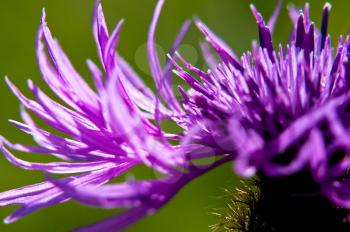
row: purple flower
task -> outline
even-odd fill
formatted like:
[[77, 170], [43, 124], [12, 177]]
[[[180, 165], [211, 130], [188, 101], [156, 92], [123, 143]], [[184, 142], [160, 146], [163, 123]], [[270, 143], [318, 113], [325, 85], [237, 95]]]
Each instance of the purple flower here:
[[[23, 122], [11, 121], [16, 127], [33, 137], [38, 146], [15, 144], [3, 139], [2, 152], [11, 163], [28, 170], [38, 170], [48, 173], [72, 175], [59, 179], [53, 179], [49, 174], [46, 182], [0, 193], [0, 206], [20, 204], [22, 206], [4, 221], [10, 223], [36, 210], [73, 199], [84, 204], [105, 208], [127, 208], [125, 212], [92, 226], [80, 230], [93, 231], [121, 230], [144, 216], [155, 212], [170, 200], [184, 186], [197, 177], [226, 162], [233, 161], [236, 173], [244, 177], [250, 177], [258, 173], [271, 177], [289, 176], [307, 169], [326, 197], [335, 205], [350, 210], [350, 184], [348, 179], [350, 142], [349, 124], [350, 100], [350, 38], [339, 39], [336, 55], [333, 57], [330, 37], [327, 32], [329, 5], [325, 5], [321, 31], [317, 30], [309, 18], [308, 4], [303, 13], [291, 8], [290, 13], [294, 26], [289, 44], [275, 51], [272, 42], [272, 33], [281, 5], [281, 0], [267, 24], [252, 5], [252, 10], [258, 24], [260, 45], [254, 44], [252, 51], [244, 54], [239, 58], [212, 32], [197, 18], [195, 23], [209, 42], [201, 44], [205, 60], [209, 67], [208, 71], [197, 69], [175, 51], [189, 28], [189, 22], [185, 22], [168, 56], [168, 61], [164, 68], [160, 64], [155, 45], [155, 30], [164, 0], [160, 0], [156, 8], [148, 35], [148, 55], [151, 72], [155, 82], [157, 93], [153, 93], [116, 51], [120, 32], [123, 21], [119, 22], [114, 31], [109, 35], [100, 3], [95, 8], [93, 29], [103, 70], [102, 72], [92, 61], [87, 61], [97, 91], [92, 89], [76, 71], [48, 29], [44, 11], [37, 37], [36, 51], [40, 70], [44, 79], [52, 90], [65, 104], [54, 101], [29, 80], [28, 85], [35, 99], [27, 99], [7, 78], [7, 83], [24, 107], [21, 111]], [[150, 180], [130, 180], [116, 184], [106, 184], [112, 179], [129, 171], [137, 165], [144, 165], [161, 174], [161, 178]], [[10, 153], [9, 148], [16, 151], [49, 154], [63, 161], [48, 163], [34, 163], [21, 160]], [[58, 135], [40, 128], [32, 119], [25, 109], [32, 111], [56, 131], [62, 132]], [[162, 120], [171, 120], [181, 128], [182, 133], [172, 133], [161, 129]], [[188, 83], [186, 89], [180, 86], [174, 92], [171, 77], [171, 71]], [[208, 158], [215, 158], [211, 164], [201, 165], [196, 161]], [[219, 58], [213, 58], [208, 45], [212, 46]]]

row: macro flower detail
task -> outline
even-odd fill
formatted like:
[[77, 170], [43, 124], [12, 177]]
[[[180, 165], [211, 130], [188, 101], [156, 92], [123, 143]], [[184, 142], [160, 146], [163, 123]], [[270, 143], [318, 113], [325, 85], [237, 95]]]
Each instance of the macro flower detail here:
[[[282, 3], [278, 3], [268, 24], [254, 7], [250, 7], [258, 24], [259, 44], [254, 43], [252, 50], [239, 57], [199, 19], [193, 20], [208, 42], [202, 43], [203, 57], [210, 69], [201, 70], [191, 64], [176, 51], [190, 26], [190, 22], [185, 22], [169, 53], [165, 67], [161, 66], [156, 50], [155, 33], [160, 13], [165, 1], [159, 0], [150, 27], [147, 46], [148, 60], [156, 88], [156, 93], [152, 92], [130, 66], [116, 51], [123, 20], [119, 22], [113, 32], [109, 35], [101, 5], [97, 3], [94, 11], [93, 30], [103, 71], [92, 60], [87, 62], [95, 85], [92, 89], [77, 72], [49, 30], [44, 10], [37, 36], [36, 52], [40, 70], [44, 80], [63, 103], [53, 100], [32, 82], [27, 82], [35, 100], [25, 97], [10, 80], [6, 79], [9, 86], [23, 106], [21, 110], [22, 122], [9, 120], [14, 126], [33, 137], [37, 145], [33, 146], [12, 143], [3, 137], [1, 151], [10, 162], [24, 169], [43, 171], [48, 181], [0, 193], [0, 205], [20, 205], [19, 209], [5, 219], [5, 223], [11, 223], [34, 211], [73, 199], [83, 204], [104, 208], [126, 208], [123, 213], [94, 225], [79, 229], [82, 231], [119, 231], [147, 215], [155, 212], [167, 203], [189, 182], [226, 162], [233, 162], [235, 172], [244, 178], [259, 176], [262, 186], [260, 190], [267, 198], [283, 198], [285, 193], [278, 188], [280, 178], [293, 178], [292, 182], [284, 181], [288, 194], [316, 194], [333, 206], [342, 209], [341, 216], [346, 216], [350, 207], [349, 160], [350, 140], [349, 126], [350, 86], [350, 37], [340, 38], [334, 57], [330, 37], [327, 33], [330, 4], [325, 4], [321, 29], [317, 29], [310, 19], [308, 3], [303, 12], [291, 7], [289, 13], [294, 24], [289, 43], [274, 50], [272, 34]], [[138, 165], [146, 166], [159, 174], [160, 178], [149, 180], [128, 180], [118, 183], [107, 183], [113, 179], [130, 171]], [[50, 154], [60, 162], [40, 163], [28, 162], [15, 157], [9, 150], [34, 153]], [[35, 114], [59, 134], [53, 133], [38, 127], [27, 110]], [[182, 130], [178, 133], [168, 132], [160, 126], [163, 120], [171, 120]], [[174, 91], [172, 72], [188, 84]], [[70, 174], [63, 178], [55, 179], [49, 174]], [[196, 161], [213, 158], [211, 164], [200, 164]], [[212, 58], [211, 49], [215, 51], [218, 59]]]

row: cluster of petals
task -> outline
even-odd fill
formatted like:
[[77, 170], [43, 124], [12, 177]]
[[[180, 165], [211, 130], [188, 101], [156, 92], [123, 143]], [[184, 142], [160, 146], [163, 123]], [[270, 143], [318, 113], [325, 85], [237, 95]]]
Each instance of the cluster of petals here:
[[[93, 29], [102, 68], [91, 61], [87, 62], [95, 87], [91, 87], [77, 72], [49, 30], [43, 13], [37, 37], [36, 52], [40, 70], [44, 80], [61, 101], [54, 100], [29, 80], [28, 86], [33, 95], [33, 100], [25, 97], [10, 80], [6, 79], [9, 86], [23, 106], [21, 110], [22, 122], [9, 120], [16, 128], [32, 136], [37, 145], [33, 146], [12, 143], [3, 137], [1, 151], [10, 162], [24, 169], [43, 171], [48, 181], [0, 193], [0, 205], [21, 205], [14, 213], [5, 219], [5, 223], [11, 223], [34, 211], [73, 199], [83, 204], [104, 208], [126, 208], [124, 212], [97, 224], [80, 229], [83, 231], [96, 231], [121, 230], [144, 216], [155, 212], [170, 200], [184, 186], [197, 177], [224, 163], [232, 161], [236, 173], [244, 177], [250, 177], [259, 172], [271, 177], [292, 175], [306, 168], [320, 187], [320, 191], [337, 206], [350, 209], [350, 182], [348, 173], [350, 166], [350, 120], [350, 37], [340, 38], [334, 55], [327, 29], [330, 5], [325, 4], [321, 29], [317, 29], [309, 16], [309, 5], [302, 11], [292, 8], [288, 11], [294, 23], [289, 43], [284, 48], [281, 44], [275, 51], [272, 41], [272, 32], [283, 1], [279, 2], [270, 20], [266, 24], [258, 11], [252, 6], [252, 11], [257, 21], [259, 34], [259, 44], [254, 43], [252, 51], [244, 53], [240, 58], [198, 18], [194, 20], [196, 25], [205, 36], [207, 41], [201, 44], [204, 59], [210, 69], [202, 70], [192, 65], [176, 51], [191, 23], [185, 21], [169, 53], [165, 67], [161, 66], [156, 49], [155, 32], [164, 0], [159, 0], [149, 30], [147, 51], [150, 68], [155, 83], [156, 94], [149, 88], [123, 58], [116, 52], [123, 19], [118, 23], [113, 32], [109, 34], [100, 3], [96, 5], [93, 20]], [[146, 166], [158, 174], [151, 180], [129, 179], [119, 183], [107, 183], [113, 179], [131, 171], [138, 165]], [[48, 154], [61, 161], [46, 163], [27, 162], [13, 155], [12, 151]], [[175, 123], [182, 132], [176, 133], [162, 129], [162, 122], [166, 120]], [[31, 117], [32, 113], [39, 117], [53, 129], [49, 131], [40, 128]], [[172, 83], [173, 74], [185, 81], [187, 85], [174, 88]], [[63, 178], [53, 178], [50, 174], [65, 174]], [[211, 158], [211, 163], [201, 164], [200, 160]], [[218, 59], [211, 54], [213, 49]]]

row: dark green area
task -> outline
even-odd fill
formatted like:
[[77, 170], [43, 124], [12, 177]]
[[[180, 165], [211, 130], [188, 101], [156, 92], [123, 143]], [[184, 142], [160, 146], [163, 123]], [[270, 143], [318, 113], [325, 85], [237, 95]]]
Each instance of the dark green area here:
[[[38, 72], [34, 49], [35, 43], [35, 36], [39, 23], [42, 7], [46, 8], [50, 28], [58, 39], [79, 72], [89, 80], [90, 76], [84, 62], [88, 58], [98, 61], [91, 30], [91, 20], [93, 0], [2, 0], [0, 4], [0, 110], [0, 133], [12, 141], [27, 143], [32, 143], [31, 139], [8, 124], [7, 119], [19, 119], [19, 103], [6, 86], [2, 77], [7, 75], [29, 96], [29, 92], [25, 86], [28, 77], [49, 93]], [[183, 21], [195, 15], [199, 16], [239, 54], [249, 49], [253, 39], [257, 38], [255, 21], [250, 12], [249, 1], [243, 0], [167, 0], [157, 32], [158, 43], [165, 54]], [[208, 226], [215, 223], [216, 218], [209, 213], [215, 208], [221, 207], [223, 203], [219, 197], [223, 193], [223, 189], [233, 185], [236, 180], [230, 165], [225, 165], [190, 184], [169, 204], [156, 215], [144, 219], [126, 231], [208, 231]], [[148, 74], [145, 45], [148, 27], [156, 0], [104, 0], [103, 4], [108, 23], [111, 29], [121, 17], [126, 19], [122, 32], [119, 51], [136, 69], [151, 86], [151, 78]], [[118, 212], [117, 210], [103, 210], [85, 207], [71, 202], [37, 212], [11, 225], [0, 225], [1, 232], [29, 231], [66, 231], [79, 226], [90, 224]], [[22, 170], [9, 164], [1, 156], [0, 163], [0, 191], [44, 180], [42, 173]], [[339, 35], [347, 33], [350, 26], [350, 3], [346, 0], [333, 1], [330, 22], [330, 30], [335, 44]], [[203, 38], [193, 26], [182, 49], [184, 55], [197, 64], [201, 64], [197, 43]], [[286, 13], [286, 1], [275, 33], [275, 43], [287, 41], [291, 24]], [[253, 1], [267, 19], [271, 13], [276, 1], [258, 1]], [[311, 4], [311, 15], [319, 25], [323, 2], [314, 0]], [[0, 218], [3, 218], [16, 208], [14, 207], [0, 208]], [[22, 158], [46, 160], [45, 156], [23, 154]], [[302, 6], [305, 1], [293, 1], [297, 6]]]

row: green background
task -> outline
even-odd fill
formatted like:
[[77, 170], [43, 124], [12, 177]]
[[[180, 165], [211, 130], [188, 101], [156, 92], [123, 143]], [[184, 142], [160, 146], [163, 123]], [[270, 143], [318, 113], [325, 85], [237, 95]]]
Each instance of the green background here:
[[[7, 75], [29, 96], [29, 92], [26, 87], [26, 80], [29, 78], [49, 92], [38, 72], [34, 49], [36, 31], [38, 27], [42, 8], [46, 8], [50, 27], [79, 72], [88, 79], [90, 78], [84, 61], [88, 58], [98, 61], [91, 30], [91, 18], [94, 0], [0, 0], [0, 77]], [[249, 10], [250, 1], [242, 0], [167, 0], [157, 30], [157, 42], [166, 52], [183, 21], [195, 15], [199, 16], [239, 54], [249, 49], [253, 39], [257, 38], [256, 23]], [[220, 197], [223, 193], [223, 189], [234, 186], [237, 181], [229, 163], [198, 179], [185, 188], [167, 205], [155, 215], [144, 219], [131, 227], [126, 231], [209, 231], [208, 226], [216, 222], [216, 218], [210, 214], [216, 208], [222, 207], [223, 201]], [[151, 84], [151, 78], [147, 73], [147, 62], [144, 45], [146, 41], [147, 31], [156, 0], [104, 0], [103, 4], [108, 23], [111, 29], [121, 17], [126, 19], [122, 32], [119, 51], [135, 68], [146, 81]], [[25, 231], [65, 231], [101, 220], [118, 212], [117, 210], [103, 210], [82, 206], [73, 201], [36, 212], [10, 225], [0, 224], [0, 232]], [[8, 124], [7, 119], [19, 119], [19, 105], [17, 100], [9, 90], [1, 77], [0, 84], [0, 133], [12, 141], [28, 143], [32, 143], [31, 139]], [[42, 173], [22, 170], [7, 163], [4, 158], [0, 156], [0, 191], [44, 180]], [[331, 1], [333, 6], [331, 15], [330, 28], [334, 44], [339, 34], [347, 32], [350, 27], [350, 3], [346, 0]], [[203, 39], [195, 27], [192, 27], [181, 50], [189, 59], [198, 64], [198, 41]], [[274, 38], [276, 44], [287, 40], [291, 25], [287, 15], [285, 2], [281, 16], [278, 22]], [[267, 19], [271, 13], [276, 1], [261, 1], [253, 1]], [[320, 25], [320, 17], [324, 1], [310, 1], [312, 18]], [[0, 208], [0, 219], [11, 213], [16, 206]], [[48, 160], [43, 156], [36, 156], [25, 154], [20, 157], [32, 160]], [[304, 1], [293, 1], [294, 5], [303, 6]]]

